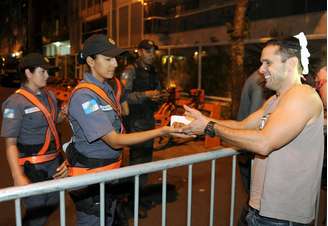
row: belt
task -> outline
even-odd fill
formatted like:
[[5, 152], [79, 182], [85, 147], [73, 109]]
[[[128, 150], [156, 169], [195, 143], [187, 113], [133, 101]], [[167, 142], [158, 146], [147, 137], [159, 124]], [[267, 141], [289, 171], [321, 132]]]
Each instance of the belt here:
[[68, 169], [68, 175], [71, 176], [75, 176], [92, 173], [100, 172], [108, 170], [117, 169], [115, 168], [120, 168], [122, 161], [122, 160], [120, 157], [119, 160], [116, 162], [105, 166], [94, 168], [89, 168], [77, 167], [73, 167], [69, 166]]
[[40, 155], [24, 157], [19, 158], [18, 161], [19, 165], [24, 165], [25, 162], [28, 161], [32, 164], [37, 164], [47, 162], [55, 159], [59, 154], [60, 153], [56, 151], [56, 152], [50, 154]]

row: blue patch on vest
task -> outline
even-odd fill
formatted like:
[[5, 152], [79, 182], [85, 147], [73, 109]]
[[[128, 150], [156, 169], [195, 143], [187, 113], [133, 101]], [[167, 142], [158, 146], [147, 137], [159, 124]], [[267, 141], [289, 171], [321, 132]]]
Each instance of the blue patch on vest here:
[[99, 107], [95, 99], [93, 99], [91, 100], [86, 102], [82, 104], [82, 108], [83, 108], [85, 114], [89, 114], [98, 110], [99, 108]]

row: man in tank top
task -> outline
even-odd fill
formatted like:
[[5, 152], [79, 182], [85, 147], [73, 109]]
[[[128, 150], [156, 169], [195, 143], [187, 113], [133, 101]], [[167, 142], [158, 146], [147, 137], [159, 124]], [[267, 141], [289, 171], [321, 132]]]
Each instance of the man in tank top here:
[[251, 179], [250, 206], [247, 221], [249, 226], [292, 225], [309, 225], [315, 217], [315, 203], [320, 185], [324, 146], [324, 142], [322, 130], [323, 126], [323, 107], [319, 96], [311, 86], [301, 84], [301, 77], [308, 72], [308, 61], [309, 53], [306, 47], [307, 43], [304, 33], [293, 37], [271, 40], [266, 43], [261, 55], [261, 66], [258, 71], [264, 75], [266, 87], [277, 93], [267, 100], [261, 108], [242, 121], [222, 120], [215, 120], [202, 115], [199, 111], [186, 107], [186, 115], [194, 118], [193, 122], [182, 129], [188, 134], [200, 134], [204, 133], [213, 136], [219, 136], [231, 144], [255, 153]]

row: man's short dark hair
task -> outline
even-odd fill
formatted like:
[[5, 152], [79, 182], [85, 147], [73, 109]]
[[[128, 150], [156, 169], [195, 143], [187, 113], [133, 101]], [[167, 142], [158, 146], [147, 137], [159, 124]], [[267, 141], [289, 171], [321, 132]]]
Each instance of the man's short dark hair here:
[[272, 39], [266, 42], [265, 45], [266, 46], [270, 46], [270, 45], [279, 47], [278, 52], [281, 55], [282, 59], [283, 62], [292, 57], [297, 57], [298, 61], [298, 69], [299, 73], [302, 73], [303, 69], [303, 67], [301, 63], [301, 47], [297, 38], [293, 37], [281, 37], [283, 38], [278, 38]]

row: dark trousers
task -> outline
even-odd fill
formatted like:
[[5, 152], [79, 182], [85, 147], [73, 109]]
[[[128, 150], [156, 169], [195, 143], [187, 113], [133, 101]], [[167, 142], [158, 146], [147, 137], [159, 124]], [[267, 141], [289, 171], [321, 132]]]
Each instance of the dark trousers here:
[[[135, 165], [150, 162], [152, 161], [153, 153], [153, 140], [152, 140], [136, 145], [132, 146], [129, 151], [130, 156], [129, 161], [129, 165]], [[148, 177], [148, 175], [144, 174], [139, 177], [139, 183], [141, 188], [142, 188], [146, 185]]]
[[[59, 205], [59, 192], [50, 193], [41, 195], [31, 196], [23, 199], [23, 203], [26, 210], [25, 214], [23, 218], [23, 226], [41, 226], [45, 225], [47, 221], [49, 216], [54, 212]], [[56, 171], [56, 168], [62, 163], [62, 159], [59, 155], [55, 160], [41, 164], [33, 165], [34, 173], [41, 171], [43, 172], [42, 177], [44, 178], [37, 178], [37, 181], [43, 181], [48, 179], [52, 177]], [[24, 168], [25, 174], [29, 174], [25, 170]], [[30, 180], [34, 179], [28, 176]]]
[[[76, 211], [76, 226], [100, 226], [100, 189], [98, 184], [92, 185], [78, 190], [74, 190], [69, 193], [75, 205]], [[116, 206], [116, 199], [111, 193], [111, 185], [106, 183], [105, 194], [105, 226], [112, 226], [114, 221]]]
[[45, 225], [48, 219], [48, 218], [52, 213], [58, 207], [59, 201], [59, 194], [60, 193], [56, 192], [55, 193], [51, 193], [42, 195], [33, 196], [23, 199], [23, 202], [26, 210], [25, 215], [23, 219], [23, 226], [41, 226]]
[[259, 215], [259, 211], [255, 209], [250, 207], [247, 215], [246, 218], [248, 225], [249, 226], [309, 226], [309, 224], [305, 224], [293, 222], [285, 220], [283, 220], [272, 218], [267, 217]]

